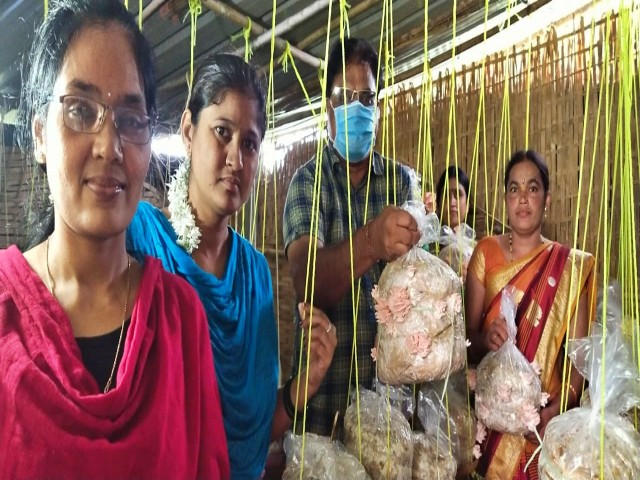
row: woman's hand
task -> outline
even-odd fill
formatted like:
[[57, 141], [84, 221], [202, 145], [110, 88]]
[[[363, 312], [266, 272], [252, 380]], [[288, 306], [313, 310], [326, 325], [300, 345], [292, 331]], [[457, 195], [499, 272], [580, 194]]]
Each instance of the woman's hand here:
[[483, 339], [483, 344], [487, 350], [496, 351], [507, 341], [508, 337], [506, 321], [503, 317], [497, 317], [491, 324], [484, 334]]
[[[544, 438], [545, 431], [549, 421], [559, 414], [560, 410], [560, 398], [559, 394], [556, 398], [549, 402], [546, 407], [545, 407], [540, 410], [540, 422], [537, 427], [538, 434], [540, 439]], [[538, 436], [533, 432], [531, 432], [524, 436], [530, 443], [538, 444], [539, 442]]]
[[[303, 347], [305, 353], [309, 351], [308, 396], [310, 398], [317, 392], [332, 361], [337, 342], [337, 330], [323, 311], [307, 304], [299, 303], [298, 308], [302, 319], [301, 326], [303, 337]], [[296, 388], [300, 387], [299, 391], [297, 408], [302, 410], [304, 403], [304, 386], [307, 379], [306, 365], [303, 365], [303, 369], [293, 383], [291, 391], [292, 402], [296, 405]], [[309, 327], [311, 323], [311, 333], [309, 336]], [[308, 349], [310, 338], [310, 352]]]
[[421, 235], [415, 218], [408, 212], [392, 205], [384, 208], [382, 212], [365, 226], [368, 231], [371, 253], [374, 259], [390, 262], [405, 254], [419, 241]]
[[426, 212], [428, 214], [436, 212], [436, 196], [434, 192], [428, 192], [428, 191], [424, 193], [424, 195], [423, 199], [424, 203]]
[[461, 277], [463, 285], [467, 284], [466, 283], [467, 274], [469, 262], [467, 261], [463, 261], [461, 264]]

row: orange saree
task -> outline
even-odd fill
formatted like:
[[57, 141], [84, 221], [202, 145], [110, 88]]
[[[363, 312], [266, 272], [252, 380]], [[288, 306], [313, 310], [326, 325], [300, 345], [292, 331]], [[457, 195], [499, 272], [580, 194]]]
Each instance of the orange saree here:
[[[493, 321], [500, 316], [500, 293], [507, 284], [515, 287], [518, 306], [516, 317], [518, 329], [516, 344], [530, 362], [535, 360], [542, 368], [541, 379], [543, 391], [549, 393], [551, 400], [561, 394], [561, 363], [559, 359], [570, 322], [577, 313], [578, 301], [583, 293], [587, 294], [591, 311], [594, 304], [594, 259], [590, 254], [563, 246], [555, 242], [539, 246], [528, 255], [511, 263], [505, 257], [496, 238], [488, 237], [478, 243], [468, 269], [485, 286], [484, 313], [481, 329], [486, 330]], [[489, 431], [477, 471], [488, 480], [537, 480], [537, 461], [533, 460], [525, 472], [525, 466], [537, 447], [523, 437]]]

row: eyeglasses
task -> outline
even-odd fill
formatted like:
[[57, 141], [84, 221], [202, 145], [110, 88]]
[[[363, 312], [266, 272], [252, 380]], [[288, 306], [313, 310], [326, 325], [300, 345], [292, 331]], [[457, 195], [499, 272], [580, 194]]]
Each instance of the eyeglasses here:
[[103, 127], [107, 109], [111, 109], [114, 113], [114, 122], [120, 138], [122, 141], [138, 145], [145, 145], [150, 141], [151, 133], [151, 119], [144, 112], [135, 109], [119, 106], [113, 107], [89, 98], [72, 95], [65, 95], [53, 98], [62, 103], [63, 119], [64, 125], [75, 132], [93, 134], [99, 132]]
[[357, 100], [364, 106], [369, 107], [375, 105], [377, 97], [376, 92], [369, 90], [354, 90], [349, 88], [339, 87], [335, 87], [330, 97], [330, 103], [334, 109], [340, 106], [340, 105], [349, 104]]

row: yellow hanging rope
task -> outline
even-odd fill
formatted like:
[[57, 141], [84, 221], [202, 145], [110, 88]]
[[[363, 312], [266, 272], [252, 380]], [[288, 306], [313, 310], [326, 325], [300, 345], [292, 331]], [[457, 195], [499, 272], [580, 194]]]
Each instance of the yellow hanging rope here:
[[48, 15], [48, 6], [49, 8], [48, 0], [44, 0], [44, 19], [46, 19]]
[[[637, 320], [640, 319], [640, 304], [637, 265], [632, 262], [632, 270], [630, 286], [631, 291], [629, 295], [632, 299], [633, 303], [630, 314], [631, 322], [631, 336], [633, 348], [633, 353], [639, 372], [640, 370], [640, 327]], [[636, 152], [640, 152], [640, 134], [638, 104], [640, 97], [638, 90], [638, 80], [640, 80], [640, 76], [636, 76], [633, 80], [633, 100], [635, 124]], [[640, 6], [633, 13], [633, 27], [635, 34], [635, 43], [637, 49], [640, 45]], [[632, 258], [637, 258], [637, 252], [635, 246], [637, 240], [635, 235], [636, 229], [635, 217], [634, 219], [632, 237], [634, 241], [634, 250], [632, 254]], [[637, 407], [634, 412], [634, 423], [637, 430], [640, 422]], [[640, 55], [636, 55], [636, 71], [640, 71]], [[638, 157], [638, 176], [640, 179], [640, 157]], [[636, 204], [632, 200], [631, 205]], [[633, 172], [633, 167], [630, 171]]]
[[140, 31], [142, 31], [143, 27], [143, 0], [139, 0], [138, 17], [138, 26]]
[[200, 0], [189, 0], [189, 12], [191, 28], [190, 37], [190, 63], [188, 84], [189, 94], [190, 95], [192, 87], [194, 71], [194, 52], [196, 43], [197, 31], [197, 17], [202, 13], [202, 6]]
[[[287, 72], [289, 65], [291, 65], [301, 88], [314, 117], [317, 117], [316, 113], [312, 106], [312, 103], [303, 81], [292, 56], [289, 42], [287, 42], [284, 53], [279, 57], [278, 61], [282, 66], [284, 72]], [[278, 223], [276, 214], [275, 221], [275, 228], [276, 236], [275, 240], [276, 262], [276, 278], [279, 279], [279, 260], [278, 253], [279, 249], [278, 242]], [[277, 168], [274, 168], [273, 174], [274, 190], [274, 210], [278, 213], [277, 192]], [[276, 307], [278, 323], [278, 339], [280, 335], [279, 330], [280, 319], [279, 312], [279, 280], [276, 283]], [[302, 458], [304, 456], [304, 451], [305, 437], [303, 436]], [[297, 419], [297, 411], [294, 415], [294, 432]], [[322, 131], [322, 125], [318, 124], [319, 131]], [[307, 386], [304, 388], [308, 388], [308, 380], [306, 381]], [[302, 351], [302, 343], [299, 350]], [[296, 405], [298, 401], [298, 397], [296, 397]], [[272, 106], [272, 113], [275, 114]], [[317, 221], [316, 223], [316, 233], [317, 231]], [[302, 371], [299, 366], [298, 371]], [[300, 355], [300, 360], [303, 358]], [[304, 462], [303, 465], [302, 469], [304, 469]]]
[[418, 147], [416, 161], [421, 171], [421, 196], [424, 197], [425, 192], [434, 190], [433, 179], [433, 170], [431, 154], [431, 135], [430, 130], [431, 126], [430, 121], [432, 90], [432, 82], [428, 56], [428, 26], [429, 22], [428, 9], [428, 0], [425, 0], [424, 7], [424, 35], [423, 46], [425, 61], [423, 64], [422, 81], [418, 99], [420, 106], [418, 137]]
[[527, 84], [526, 89], [526, 105], [525, 128], [525, 144], [524, 142], [525, 149], [529, 150], [529, 136], [530, 114], [530, 98], [531, 76], [531, 61], [532, 41], [530, 40], [528, 45], [527, 58], [527, 75], [526, 80]]
[[[445, 170], [446, 172], [451, 164], [451, 149], [457, 150], [455, 145], [451, 145], [454, 143], [454, 134], [456, 110], [455, 108], [456, 94], [456, 66], [455, 62], [456, 48], [456, 35], [457, 13], [457, 0], [453, 0], [452, 13], [452, 42], [451, 65], [449, 88], [450, 99], [449, 106], [447, 145], [445, 157]], [[443, 192], [443, 199], [448, 198], [449, 192], [448, 181], [445, 181]], [[443, 218], [445, 201], [442, 201], [443, 205], [438, 207], [440, 210], [440, 218]]]
[[[581, 203], [583, 187], [583, 169], [585, 165], [585, 153], [587, 129], [589, 117], [590, 96], [592, 80], [593, 49], [595, 36], [595, 19], [592, 19], [589, 49], [589, 54], [587, 60], [587, 76], [585, 90], [585, 107], [580, 154], [578, 188], [574, 226], [573, 243], [573, 248], [578, 248], [578, 241], [579, 221], [581, 209]], [[564, 349], [563, 368], [560, 396], [561, 414], [568, 408], [568, 388], [565, 388], [570, 380], [569, 375], [571, 368], [571, 363], [569, 359], [567, 349]], [[593, 161], [590, 176], [589, 190], [592, 192], [595, 168], [595, 164]], [[587, 198], [586, 217], [588, 220], [591, 204], [591, 196]], [[575, 288], [575, 282], [573, 269], [570, 284], [570, 292]], [[565, 344], [568, 344], [570, 337], [570, 332], [567, 327], [565, 338]], [[586, 245], [586, 235], [589, 228], [584, 228], [584, 236], [582, 244]], [[583, 265], [581, 262], [580, 271], [578, 278], [581, 278], [583, 274]], [[598, 109], [597, 118], [599, 119], [600, 113], [600, 109]], [[570, 317], [564, 321], [570, 322]], [[599, 132], [596, 126], [596, 135]], [[575, 335], [575, 329], [571, 334]]]
[[301, 89], [314, 118], [319, 121], [318, 116], [313, 106], [312, 102], [305, 86], [302, 78], [296, 65], [295, 60], [292, 54], [289, 42], [287, 41], [285, 51], [281, 56], [278, 61], [282, 64], [283, 71], [287, 73], [289, 65], [292, 67]]
[[[314, 301], [315, 274], [317, 247], [317, 237], [319, 221], [319, 207], [322, 175], [321, 164], [321, 157], [324, 144], [321, 137], [316, 145], [314, 181], [314, 189], [312, 199], [310, 238], [308, 249], [308, 259], [305, 277], [305, 286], [304, 301], [313, 305]], [[324, 130], [324, 118], [326, 113], [325, 106], [325, 97], [324, 89], [322, 93], [321, 110], [319, 117], [320, 131]], [[327, 28], [327, 37], [325, 53], [325, 60], [328, 56], [329, 34], [329, 28]], [[298, 371], [302, 371], [302, 354], [299, 357]], [[326, 69], [321, 80], [321, 85], [326, 84]], [[297, 411], [294, 417], [294, 432], [296, 429]], [[303, 430], [303, 435], [305, 430], [306, 416], [306, 409], [305, 411]], [[300, 351], [302, 351], [303, 341], [302, 336], [300, 339]], [[329, 22], [330, 24], [331, 3], [329, 6]], [[303, 439], [303, 451], [304, 449], [304, 437]], [[296, 396], [296, 405], [298, 400]]]
[[[312, 200], [310, 235], [308, 251], [308, 259], [306, 271], [304, 301], [314, 306], [315, 275], [318, 238], [319, 214], [319, 207], [322, 175], [321, 162], [324, 143], [321, 135], [316, 145], [314, 185]], [[304, 471], [304, 459], [306, 440], [306, 400], [302, 422], [301, 470], [299, 479], [302, 479]], [[305, 393], [305, 400], [308, 396], [309, 354], [312, 325], [310, 321], [307, 337], [309, 339], [306, 360]], [[329, 53], [329, 45], [332, 2], [329, 2], [329, 8], [326, 33], [325, 50], [325, 66]], [[326, 111], [326, 97], [324, 89], [322, 89], [322, 98], [319, 119], [319, 132], [323, 131]], [[298, 412], [296, 408], [293, 421], [293, 431], [297, 431]], [[321, 86], [326, 84], [326, 68], [318, 73], [323, 75], [320, 82]], [[298, 372], [302, 372], [302, 355], [298, 357]], [[303, 351], [304, 340], [301, 334], [299, 352]], [[296, 392], [296, 406], [299, 402], [299, 387]], [[308, 95], [299, 77], [299, 79], [309, 103]], [[272, 32], [275, 28], [275, 0], [274, 1], [274, 23]], [[295, 64], [292, 60], [296, 72]]]
[[[604, 245], [603, 256], [603, 278], [608, 280], [610, 272], [610, 252], [609, 247], [610, 229], [608, 228], [609, 182], [609, 149], [605, 148], [604, 156], [603, 183], [603, 198], [601, 202], [603, 214], [603, 241]], [[602, 315], [603, 332], [602, 339], [602, 351], [600, 379], [600, 412], [601, 418], [604, 418], [604, 406], [606, 371], [606, 349], [607, 327], [607, 315]], [[604, 69], [606, 77], [605, 85], [608, 85], [608, 78], [610, 70], [609, 61], [609, 44], [611, 25], [610, 12], [607, 12], [607, 33], [604, 45]], [[605, 424], [601, 420], [600, 429], [600, 479], [604, 480], [604, 428]], [[610, 136], [610, 108], [605, 108], [605, 133], [604, 144], [609, 146]], [[608, 292], [606, 288], [603, 289], [602, 311], [606, 313]], [[606, 92], [605, 106], [613, 105], [610, 93], [607, 87]]]
[[[359, 291], [360, 279], [356, 283], [354, 271], [353, 232], [353, 214], [351, 205], [352, 191], [351, 187], [350, 170], [348, 166], [349, 158], [349, 141], [348, 130], [347, 113], [346, 108], [343, 113], [345, 118], [345, 148], [347, 155], [346, 180], [347, 188], [347, 209], [349, 229], [348, 235], [349, 243], [350, 272], [351, 280], [351, 290], [353, 299], [359, 298]], [[359, 398], [359, 384], [358, 349], [356, 341], [357, 337], [357, 324], [358, 320], [357, 301], [352, 301], [353, 334], [352, 353], [351, 372], [355, 372], [356, 386], [356, 403], [358, 438], [358, 449], [360, 461], [362, 457]], [[339, 37], [341, 42], [342, 54], [342, 72], [346, 72], [346, 63], [344, 47], [345, 32], [347, 37], [349, 36], [348, 5], [345, 0], [340, 0], [340, 28]], [[342, 74], [343, 88], [346, 88], [346, 75]], [[344, 95], [344, 105], [347, 106], [347, 99]]]
[[634, 92], [634, 76], [633, 71], [634, 61], [632, 45], [634, 32], [634, 24], [631, 10], [623, 7], [620, 11], [620, 34], [618, 41], [620, 64], [620, 91], [619, 124], [621, 173], [620, 178], [621, 182], [620, 237], [618, 263], [620, 284], [623, 292], [623, 330], [628, 337], [633, 339], [637, 322], [629, 321], [634, 318], [638, 319], [637, 312], [637, 276], [634, 198], [634, 187], [632, 139], [632, 123]]
[[[475, 206], [478, 206], [477, 197], [478, 190], [477, 186], [478, 182], [479, 154], [480, 132], [482, 128], [484, 137], [483, 139], [484, 153], [483, 157], [485, 189], [485, 229], [488, 225], [488, 217], [487, 219], [489, 201], [488, 198], [488, 182], [486, 148], [486, 125], [485, 102], [485, 78], [486, 56], [483, 56], [481, 65], [480, 74], [479, 100], [472, 158], [470, 173], [472, 180], [473, 201]], [[483, 40], [486, 43], [489, 0], [485, 0], [484, 15], [484, 26]], [[476, 214], [472, 219], [472, 229], [476, 229]]]
[[[509, 48], [505, 50], [505, 56], [503, 62], [503, 98], [501, 118], [499, 133], [498, 150], [496, 159], [498, 168], [495, 175], [494, 190], [494, 195], [491, 218], [491, 232], [494, 232], [496, 215], [496, 210], [498, 207], [498, 195], [500, 182], [501, 172], [506, 169], [507, 159], [511, 151], [510, 105], [510, 81], [511, 77], [510, 73], [511, 63]], [[504, 233], [506, 224], [506, 209], [502, 208], [501, 222], [502, 226], [502, 233]], [[511, 2], [507, 3], [507, 29], [511, 24]]]
[[233, 35], [232, 35], [230, 39], [232, 43], [242, 37], [244, 39], [245, 47], [244, 58], [246, 62], [249, 62], [253, 54], [253, 52], [250, 41], [250, 37], [252, 32], [252, 19], [249, 17], [247, 17], [247, 25], [239, 32]]

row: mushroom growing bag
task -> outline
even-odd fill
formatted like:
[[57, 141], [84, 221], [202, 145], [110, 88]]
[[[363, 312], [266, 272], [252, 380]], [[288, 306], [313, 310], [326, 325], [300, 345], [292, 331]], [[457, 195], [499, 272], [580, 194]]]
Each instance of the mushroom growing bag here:
[[516, 309], [513, 287], [507, 286], [502, 290], [501, 305], [501, 313], [507, 322], [508, 339], [498, 350], [487, 353], [478, 366], [475, 403], [477, 417], [488, 429], [515, 435], [524, 435], [529, 432], [535, 430], [540, 421], [539, 410], [542, 403], [546, 403], [548, 396], [542, 394], [540, 381], [537, 371], [526, 359], [515, 343], [517, 330], [515, 322]]
[[604, 336], [602, 324], [593, 324], [591, 337], [569, 341], [568, 349], [571, 360], [580, 373], [590, 382], [591, 406], [572, 409], [550, 421], [546, 428], [538, 466], [540, 479], [551, 480], [588, 480], [601, 478], [620, 480], [640, 479], [640, 434], [634, 429], [634, 425], [621, 416], [633, 408], [640, 406], [640, 373], [621, 328], [607, 328]]
[[459, 443], [456, 425], [439, 396], [438, 392], [433, 389], [422, 388], [418, 396], [418, 416], [425, 432], [414, 433], [414, 452], [412, 478], [417, 479], [451, 480], [455, 478], [457, 467], [457, 459], [459, 455]]
[[456, 231], [452, 230], [449, 226], [443, 226], [442, 233], [439, 242], [444, 247], [439, 252], [438, 257], [447, 263], [459, 276], [462, 275], [462, 265], [469, 262], [476, 244], [475, 238], [476, 236], [475, 232], [469, 225], [462, 223], [457, 227]]
[[[445, 399], [446, 409], [442, 415], [447, 415], [454, 423], [457, 434], [458, 446], [454, 446], [453, 451], [458, 452], [455, 456], [458, 466], [458, 472], [463, 472], [469, 474], [475, 469], [476, 459], [473, 453], [476, 449], [477, 423], [475, 412], [469, 403], [468, 396], [469, 389], [465, 372], [461, 371], [450, 377], [446, 382], [446, 395]], [[418, 415], [422, 422], [420, 409], [423, 405], [420, 401], [422, 395], [433, 398], [433, 395], [441, 396], [445, 387], [445, 380], [422, 384], [420, 391], [418, 405]]]
[[332, 441], [328, 438], [311, 433], [305, 433], [304, 464], [303, 469], [302, 436], [297, 435], [287, 432], [284, 442], [284, 448], [287, 459], [287, 465], [282, 478], [284, 480], [297, 480], [301, 478], [307, 480], [339, 480], [345, 478], [356, 480], [366, 480], [370, 478], [356, 457], [347, 452], [339, 442]]
[[387, 398], [369, 390], [361, 388], [359, 404], [360, 416], [358, 423], [357, 404], [355, 398], [346, 410], [344, 421], [345, 445], [348, 451], [359, 459], [361, 451], [361, 461], [370, 477], [375, 480], [387, 479], [398, 480], [410, 480], [412, 471], [413, 445], [411, 427], [401, 411], [390, 403]]
[[450, 373], [459, 370], [464, 366], [466, 351], [460, 280], [450, 267], [438, 258], [422, 249], [423, 244], [438, 240], [439, 224], [436, 214], [426, 214], [421, 203], [409, 202], [402, 207], [415, 217], [422, 235], [420, 242], [404, 255], [387, 265], [382, 273], [379, 283], [372, 291], [378, 324], [377, 368], [378, 378], [385, 383], [396, 385], [400, 384], [417, 383], [445, 378]]

